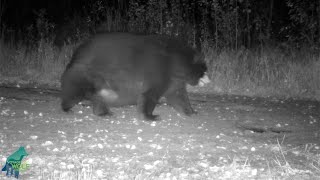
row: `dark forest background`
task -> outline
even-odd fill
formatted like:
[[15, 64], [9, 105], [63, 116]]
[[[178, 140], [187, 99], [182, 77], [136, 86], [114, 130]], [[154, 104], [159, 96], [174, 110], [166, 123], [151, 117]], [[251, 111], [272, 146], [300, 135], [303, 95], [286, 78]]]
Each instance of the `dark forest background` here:
[[[192, 45], [205, 53], [213, 83], [211, 90], [219, 92], [254, 95], [279, 95], [305, 97], [320, 97], [320, 65], [319, 58], [320, 32], [320, 0], [177, 0], [57, 0], [53, 1], [35, 0], [0, 0], [0, 36], [2, 53], [0, 55], [2, 66], [1, 74], [6, 77], [19, 76], [19, 73], [12, 73], [23, 67], [30, 74], [22, 76], [36, 81], [47, 76], [50, 81], [58, 80], [76, 45], [85, 39], [98, 32], [138, 32], [146, 34], [164, 34], [172, 36], [177, 36], [186, 40]], [[53, 72], [52, 67], [57, 67]]]
[[1, 0], [0, 8], [1, 28], [2, 35], [9, 38], [13, 36], [19, 40], [28, 40], [25, 38], [41, 38], [36, 36], [50, 36], [55, 35], [57, 39], [74, 39], [80, 37], [73, 37], [85, 33], [94, 33], [98, 31], [124, 31], [178, 35], [193, 41], [198, 46], [204, 41], [216, 48], [229, 48], [236, 49], [242, 46], [249, 48], [270, 43], [284, 42], [292, 46], [310, 45], [315, 46], [319, 45], [320, 37], [320, 0], [314, 0], [201, 0], [78, 0], [57, 0], [53, 1], [33, 0]]

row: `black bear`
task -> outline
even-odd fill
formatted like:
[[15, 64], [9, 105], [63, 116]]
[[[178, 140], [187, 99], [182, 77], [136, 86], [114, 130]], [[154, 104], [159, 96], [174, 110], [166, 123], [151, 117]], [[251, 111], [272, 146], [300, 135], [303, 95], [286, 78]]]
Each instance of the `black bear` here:
[[68, 111], [76, 104], [82, 100], [87, 99], [91, 101], [93, 105], [93, 113], [99, 116], [111, 114], [109, 107], [137, 104], [137, 108], [140, 116], [147, 120], [157, 120], [159, 116], [153, 115], [153, 111], [159, 100], [163, 95], [167, 100], [168, 104], [172, 105], [176, 110], [185, 114], [190, 115], [195, 113], [190, 104], [186, 89], [186, 84], [197, 85], [199, 81], [205, 74], [207, 67], [204, 61], [203, 55], [181, 41], [170, 37], [158, 35], [141, 35], [126, 33], [106, 33], [96, 35], [92, 38], [78, 47], [75, 51], [71, 60], [62, 76], [61, 82], [62, 96], [61, 94], [62, 101], [61, 106], [64, 111]]

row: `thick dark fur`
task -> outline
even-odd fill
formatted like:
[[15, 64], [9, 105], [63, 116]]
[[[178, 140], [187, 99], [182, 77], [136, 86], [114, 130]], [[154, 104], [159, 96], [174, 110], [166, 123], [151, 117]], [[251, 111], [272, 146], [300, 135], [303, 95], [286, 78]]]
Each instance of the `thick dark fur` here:
[[[144, 119], [151, 120], [159, 119], [157, 115], [153, 115], [153, 111], [160, 97], [164, 96], [167, 100], [176, 110], [188, 115], [195, 113], [190, 104], [186, 89], [186, 83], [193, 85], [197, 85], [200, 78], [203, 77], [207, 69], [202, 55], [181, 41], [168, 37], [157, 35], [138, 35], [126, 33], [110, 33], [106, 34], [99, 34], [83, 44], [76, 50], [62, 77], [62, 109], [67, 112], [76, 104], [84, 99], [88, 99], [92, 101], [93, 107], [93, 113], [100, 116], [111, 114], [109, 107], [136, 104], [139, 113]], [[107, 97], [101, 93], [103, 91], [113, 95], [112, 99]]]

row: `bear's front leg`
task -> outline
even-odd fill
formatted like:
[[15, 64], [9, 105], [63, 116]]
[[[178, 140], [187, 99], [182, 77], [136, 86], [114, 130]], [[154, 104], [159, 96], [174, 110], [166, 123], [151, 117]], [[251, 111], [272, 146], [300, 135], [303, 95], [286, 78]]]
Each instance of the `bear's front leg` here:
[[177, 111], [183, 113], [188, 116], [190, 116], [197, 113], [191, 106], [187, 92], [184, 84], [177, 85], [176, 83], [176, 86], [172, 87], [170, 87], [170, 89], [165, 95], [165, 97], [169, 105], [170, 105]]

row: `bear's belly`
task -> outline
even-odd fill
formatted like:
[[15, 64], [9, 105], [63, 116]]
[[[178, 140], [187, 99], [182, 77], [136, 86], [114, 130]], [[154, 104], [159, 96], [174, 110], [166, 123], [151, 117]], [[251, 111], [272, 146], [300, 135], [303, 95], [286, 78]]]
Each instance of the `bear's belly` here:
[[112, 102], [107, 103], [112, 107], [130, 105], [136, 105], [137, 103], [138, 98], [141, 94], [143, 91], [143, 87], [142, 82], [136, 81], [132, 81], [130, 82], [122, 82], [118, 87], [114, 88], [112, 88], [114, 92], [118, 95], [118, 98]]

